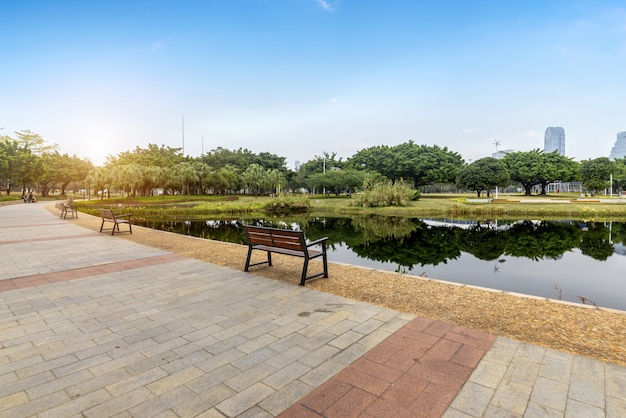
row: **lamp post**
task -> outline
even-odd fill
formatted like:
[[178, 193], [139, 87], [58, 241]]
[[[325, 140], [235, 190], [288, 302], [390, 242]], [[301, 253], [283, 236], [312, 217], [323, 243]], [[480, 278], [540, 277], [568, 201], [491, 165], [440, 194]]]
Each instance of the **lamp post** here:
[[[326, 168], [325, 169], [326, 165], [325, 163], [326, 161], [326, 151], [323, 151], [323, 174], [325, 174]], [[324, 184], [323, 191], [323, 195], [325, 196], [325, 186]], [[324, 179], [324, 183], [325, 183], [326, 179]]]

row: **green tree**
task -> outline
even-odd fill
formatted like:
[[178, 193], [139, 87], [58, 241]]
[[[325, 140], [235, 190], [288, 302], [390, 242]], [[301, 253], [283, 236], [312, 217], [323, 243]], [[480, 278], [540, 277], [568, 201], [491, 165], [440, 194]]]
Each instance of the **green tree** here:
[[191, 194], [191, 189], [193, 184], [199, 182], [199, 175], [196, 166], [191, 162], [183, 162], [176, 165], [173, 170], [174, 176], [178, 183], [182, 186], [181, 190], [181, 194], [185, 194], [185, 190], [188, 196], [192, 195]]
[[613, 183], [612, 187], [614, 192], [619, 194], [623, 190], [626, 185], [626, 157], [622, 158], [616, 159], [612, 162], [614, 163], [613, 169], [614, 167], [613, 176]]
[[168, 146], [162, 145], [160, 147], [155, 144], [148, 144], [148, 148], [141, 148], [137, 146], [133, 151], [122, 152], [115, 156], [109, 156], [108, 163], [123, 165], [134, 164], [138, 164], [144, 166], [168, 167], [172, 168], [177, 164], [184, 161], [181, 148], [173, 148]]
[[260, 165], [256, 164], [252, 164], [242, 173], [242, 179], [247, 188], [253, 192], [256, 198], [259, 193], [265, 181], [266, 171]]
[[525, 190], [525, 195], [530, 196], [532, 188], [537, 185], [541, 184], [544, 175], [542, 171], [544, 162], [542, 155], [542, 151], [537, 149], [527, 152], [516, 152], [508, 153], [502, 160], [507, 167], [511, 180], [519, 182]]
[[361, 150], [348, 160], [351, 167], [374, 171], [378, 172], [392, 180], [411, 179], [415, 188], [425, 185], [437, 183], [451, 183], [455, 181], [463, 164], [463, 160], [459, 153], [450, 151], [446, 147], [418, 145], [411, 141], [393, 147], [379, 146]]
[[460, 171], [457, 180], [457, 187], [461, 189], [469, 189], [477, 192], [479, 198], [482, 191], [486, 191], [488, 197], [490, 194], [490, 190], [496, 187], [504, 187], [508, 186], [510, 179], [506, 166], [502, 161], [491, 157], [486, 157], [464, 166]]
[[307, 184], [312, 188], [319, 190], [323, 188], [327, 191], [336, 195], [343, 193], [351, 194], [352, 193], [362, 186], [365, 175], [364, 171], [359, 171], [352, 169], [348, 169], [346, 170], [331, 170], [324, 173], [316, 173], [308, 176]]
[[240, 177], [236, 168], [230, 165], [228, 165], [212, 171], [209, 181], [210, 186], [213, 190], [214, 193], [221, 194], [231, 193], [232, 191], [236, 189], [240, 181]]
[[112, 180], [109, 169], [104, 167], [96, 167], [89, 172], [85, 180], [90, 190], [93, 188], [96, 193], [100, 191], [101, 201], [104, 197], [105, 191], [113, 182], [113, 178]]
[[30, 150], [30, 152], [36, 155], [41, 156], [45, 153], [54, 153], [59, 148], [57, 144], [47, 144], [43, 138], [39, 134], [32, 132], [29, 130], [23, 130], [15, 133], [17, 142], [21, 148]]
[[545, 196], [547, 185], [550, 183], [557, 181], [570, 182], [579, 178], [580, 168], [580, 164], [570, 158], [561, 155], [556, 151], [554, 152], [541, 154], [542, 163], [540, 172], [538, 176], [539, 184], [541, 187], [541, 194]]
[[614, 164], [606, 157], [602, 157], [591, 160], [586, 160], [581, 162], [581, 173], [583, 184], [586, 189], [591, 190], [592, 195], [596, 194], [598, 190], [602, 190], [610, 187], [610, 176], [614, 169]]

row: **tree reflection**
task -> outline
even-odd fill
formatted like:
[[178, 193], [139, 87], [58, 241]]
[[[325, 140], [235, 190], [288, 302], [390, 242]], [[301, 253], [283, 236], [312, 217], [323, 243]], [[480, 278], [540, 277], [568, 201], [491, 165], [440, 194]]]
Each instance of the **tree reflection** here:
[[581, 229], [574, 223], [550, 222], [545, 221], [537, 222], [525, 220], [517, 223], [511, 226], [506, 232], [506, 245], [504, 253], [511, 256], [528, 258], [536, 261], [545, 258], [549, 258], [556, 259], [560, 257], [566, 252], [576, 248], [580, 242]]
[[603, 261], [614, 253], [613, 241], [626, 243], [626, 226], [622, 223], [613, 223], [611, 229], [603, 223], [563, 221], [519, 221], [509, 225], [475, 222], [468, 227], [468, 222], [459, 222], [457, 226], [445, 226], [429, 225], [425, 221], [413, 218], [376, 216], [350, 217], [307, 217], [299, 216], [290, 218], [236, 219], [179, 222], [158, 221], [139, 224], [153, 228], [210, 239], [244, 244], [246, 240], [242, 229], [245, 224], [304, 230], [308, 239], [313, 240], [328, 236], [328, 247], [345, 246], [361, 257], [377, 261], [397, 264], [400, 272], [410, 270], [415, 266], [435, 265], [459, 258], [462, 252], [471, 254], [477, 258], [486, 261], [499, 260], [502, 255], [540, 260], [547, 258], [557, 259], [567, 252], [579, 247], [584, 255]]
[[479, 259], [489, 261], [498, 259], [504, 253], [507, 237], [505, 233], [497, 231], [489, 225], [482, 225], [478, 222], [476, 225], [469, 228], [465, 231], [458, 233], [463, 236], [459, 240], [461, 250], [474, 256]]
[[582, 254], [589, 256], [597, 260], [603, 261], [609, 258], [614, 252], [614, 246], [609, 237], [609, 228], [603, 224], [592, 222], [587, 224], [586, 222], [587, 230], [583, 235], [579, 246], [581, 250]]

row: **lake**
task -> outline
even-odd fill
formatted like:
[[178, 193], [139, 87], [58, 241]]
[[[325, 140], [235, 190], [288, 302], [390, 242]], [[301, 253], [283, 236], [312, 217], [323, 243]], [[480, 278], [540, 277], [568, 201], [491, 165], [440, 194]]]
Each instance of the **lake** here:
[[626, 224], [568, 220], [558, 221], [489, 221], [483, 222], [443, 219], [423, 219], [395, 217], [364, 216], [351, 218], [339, 217], [286, 219], [282, 220], [246, 219], [168, 222], [158, 221], [138, 223], [143, 226], [210, 239], [245, 244], [243, 225], [248, 224], [303, 230], [310, 241], [328, 235], [329, 262], [338, 262], [508, 291], [617, 309], [626, 310]]

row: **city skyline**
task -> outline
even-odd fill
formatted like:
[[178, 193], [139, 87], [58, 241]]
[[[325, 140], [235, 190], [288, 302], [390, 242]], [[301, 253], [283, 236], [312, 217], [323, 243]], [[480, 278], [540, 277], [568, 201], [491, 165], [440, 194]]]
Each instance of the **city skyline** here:
[[61, 153], [77, 154], [101, 165], [105, 157], [152, 144], [183, 147], [181, 120], [184, 116], [184, 154], [195, 156], [218, 147], [266, 152], [286, 157], [289, 168], [298, 160], [305, 162], [326, 151], [344, 159], [365, 148], [407, 142], [442, 146], [461, 154], [467, 162], [492, 154], [494, 140], [500, 140], [503, 148], [522, 150], [542, 148], [542, 133], [546, 126], [563, 126], [567, 131], [567, 156], [579, 160], [610, 155], [616, 132], [623, 131], [626, 42], [626, 9], [622, 0], [600, 0], [592, 2], [561, 0], [517, 2], [445, 2], [317, 0], [156, 1], [89, 1], [0, 0], [0, 53], [8, 64], [0, 72], [0, 133], [12, 136], [14, 131], [29, 130], [41, 135], [48, 143], [59, 143]]

